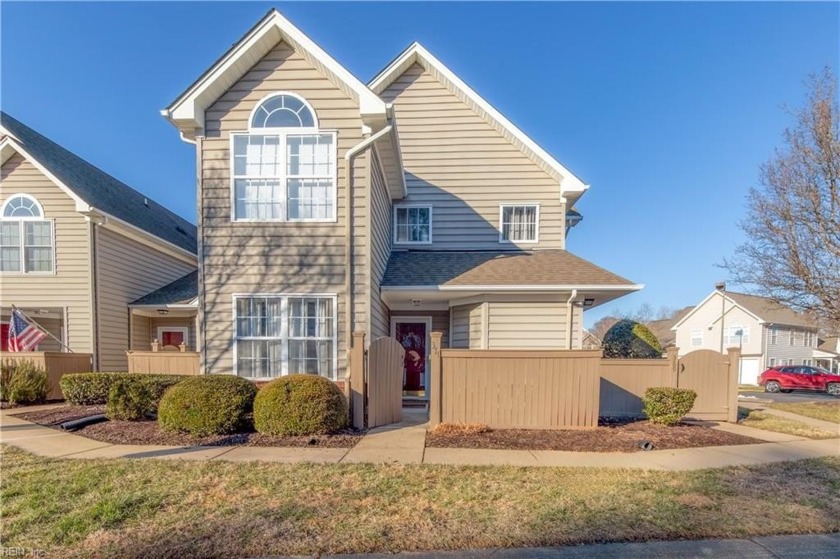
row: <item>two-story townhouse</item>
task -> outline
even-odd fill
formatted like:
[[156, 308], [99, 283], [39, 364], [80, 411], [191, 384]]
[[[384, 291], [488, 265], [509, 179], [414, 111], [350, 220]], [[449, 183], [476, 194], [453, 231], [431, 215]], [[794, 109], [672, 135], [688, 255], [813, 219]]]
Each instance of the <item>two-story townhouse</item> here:
[[5, 351], [12, 305], [19, 308], [51, 335], [39, 343], [39, 351], [71, 351], [93, 354], [93, 370], [127, 371], [126, 350], [133, 347], [147, 350], [154, 339], [176, 346], [181, 342], [194, 343], [196, 308], [179, 311], [146, 307], [132, 311], [130, 303], [196, 269], [197, 263], [195, 226], [5, 113], [0, 113], [0, 150], [2, 170], [0, 177], [0, 325], [0, 343]]
[[368, 340], [394, 335], [406, 349], [406, 391], [421, 394], [425, 391], [430, 331], [442, 331], [447, 346], [467, 348], [577, 348], [581, 346], [582, 310], [642, 288], [566, 251], [566, 234], [581, 216], [571, 208], [588, 187], [417, 43], [411, 45], [366, 86], [276, 11], [272, 10], [162, 113], [197, 150], [199, 265], [196, 293], [199, 303], [203, 371], [263, 379], [300, 371], [342, 379], [352, 331], [365, 331]]
[[767, 368], [778, 365], [815, 365], [815, 353], [818, 341], [817, 326], [805, 316], [768, 298], [716, 289], [673, 326], [680, 356], [699, 349], [710, 349], [722, 352], [731, 347], [741, 347], [740, 378], [742, 384], [755, 384], [759, 374]]

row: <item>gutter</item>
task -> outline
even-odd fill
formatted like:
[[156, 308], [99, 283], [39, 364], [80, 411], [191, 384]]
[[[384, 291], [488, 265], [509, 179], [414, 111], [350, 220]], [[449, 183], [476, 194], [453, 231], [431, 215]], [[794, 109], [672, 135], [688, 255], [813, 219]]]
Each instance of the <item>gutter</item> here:
[[567, 349], [571, 350], [573, 345], [573, 335], [572, 331], [573, 323], [573, 303], [575, 298], [577, 297], [578, 291], [577, 289], [572, 289], [570, 296], [567, 302]]
[[353, 249], [353, 210], [352, 180], [353, 172], [352, 161], [357, 155], [392, 130], [393, 126], [389, 124], [375, 134], [369, 136], [348, 150], [345, 154], [345, 176], [344, 185], [347, 198], [345, 226], [345, 292], [346, 296], [345, 325], [347, 340], [346, 350], [349, 355], [353, 326], [353, 293], [352, 289], [353, 263], [352, 257]]

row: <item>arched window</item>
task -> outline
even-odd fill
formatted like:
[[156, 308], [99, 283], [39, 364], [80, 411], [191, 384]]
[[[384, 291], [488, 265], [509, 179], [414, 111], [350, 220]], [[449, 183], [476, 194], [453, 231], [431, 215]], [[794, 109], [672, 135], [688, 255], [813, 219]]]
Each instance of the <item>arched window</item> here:
[[317, 116], [306, 100], [293, 93], [277, 92], [260, 101], [252, 111], [249, 121], [249, 132], [232, 134], [232, 219], [236, 221], [335, 221], [337, 171], [336, 132], [319, 130]]
[[251, 130], [270, 128], [317, 128], [317, 123], [313, 110], [302, 98], [290, 93], [281, 93], [272, 95], [260, 103], [253, 112], [250, 121]]
[[40, 205], [35, 198], [25, 194], [16, 194], [11, 197], [3, 204], [2, 217], [29, 218], [39, 218], [43, 217], [43, 211]]
[[34, 197], [26, 194], [14, 194], [7, 199], [0, 210], [0, 258], [0, 272], [21, 273], [51, 273], [54, 269], [53, 221], [45, 218], [43, 208]]

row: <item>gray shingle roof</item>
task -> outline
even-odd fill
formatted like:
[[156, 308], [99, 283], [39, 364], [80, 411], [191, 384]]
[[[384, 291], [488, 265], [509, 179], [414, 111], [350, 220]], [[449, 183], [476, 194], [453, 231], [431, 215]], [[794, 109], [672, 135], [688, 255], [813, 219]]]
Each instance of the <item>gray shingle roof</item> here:
[[771, 323], [810, 328], [816, 329], [817, 327], [813, 320], [804, 315], [777, 303], [771, 299], [764, 297], [727, 291], [726, 295], [733, 300], [739, 305], [751, 312], [764, 321]]
[[187, 304], [198, 296], [197, 270], [190, 273], [130, 303], [130, 305], [157, 305], [180, 304]]
[[564, 250], [543, 250], [534, 252], [516, 251], [414, 251], [392, 252], [382, 282], [382, 286], [495, 285], [590, 285], [633, 286], [632, 282], [595, 265]]
[[193, 253], [197, 252], [197, 231], [195, 226], [181, 217], [35, 131], [4, 112], [0, 112], [0, 124], [13, 135], [28, 153], [79, 197], [91, 206], [139, 228], [151, 234]]

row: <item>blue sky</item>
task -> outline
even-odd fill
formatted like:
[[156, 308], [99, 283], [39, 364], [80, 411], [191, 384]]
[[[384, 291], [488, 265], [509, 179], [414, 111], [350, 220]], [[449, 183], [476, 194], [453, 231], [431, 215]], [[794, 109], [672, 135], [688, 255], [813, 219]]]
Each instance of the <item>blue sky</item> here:
[[805, 76], [827, 66], [840, 67], [840, 4], [833, 3], [157, 3], [1, 3], [0, 44], [2, 48], [0, 102], [4, 110], [194, 222], [195, 203], [193, 150], [158, 113], [273, 5], [365, 82], [414, 39], [421, 43], [591, 187], [578, 206], [586, 218], [570, 235], [569, 250], [648, 287], [643, 291], [587, 313], [587, 324], [614, 309], [631, 310], [645, 303], [679, 307], [699, 302], [726, 273], [715, 267], [742, 239], [736, 222], [743, 217], [746, 191], [757, 182], [758, 168], [781, 142], [781, 131], [792, 122], [783, 107], [802, 104]]

